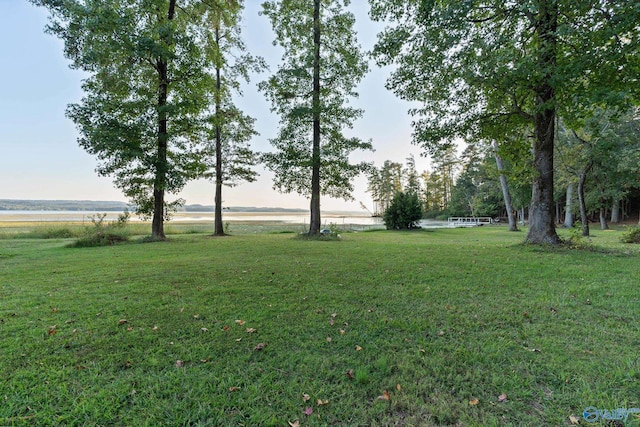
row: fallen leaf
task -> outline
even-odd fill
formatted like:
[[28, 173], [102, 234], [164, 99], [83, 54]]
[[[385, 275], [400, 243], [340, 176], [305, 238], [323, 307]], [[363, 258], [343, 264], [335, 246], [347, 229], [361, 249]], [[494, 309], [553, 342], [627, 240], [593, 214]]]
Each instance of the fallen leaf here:
[[239, 338], [235, 339], [236, 342], [240, 342], [242, 339], [243, 338]]
[[357, 351], [361, 351], [363, 348], [361, 346], [357, 345], [355, 347], [356, 352]]
[[57, 313], [58, 309], [59, 308], [55, 308], [55, 307], [51, 309], [52, 311], [52, 313]]
[[340, 329], [339, 331], [341, 335], [343, 335], [347, 332], [343, 329]]
[[498, 402], [503, 402], [507, 400], [507, 395], [504, 393], [503, 393], [499, 396], [498, 397]]
[[243, 326], [246, 322], [243, 320], [235, 320], [235, 323], [241, 326]]
[[228, 325], [224, 325], [222, 329], [223, 329], [224, 332], [228, 332], [230, 328]]
[[571, 423], [571, 425], [579, 425], [579, 419], [573, 414], [569, 416], [569, 419]]
[[302, 399], [305, 403], [306, 402], [310, 400], [310, 395], [309, 395], [305, 393], [305, 394], [302, 395]]
[[48, 335], [55, 335], [57, 332], [57, 325], [54, 325], [50, 327], [48, 331]]
[[158, 330], [158, 326], [154, 326], [152, 329], [153, 331], [157, 331]]
[[258, 343], [254, 348], [253, 350], [255, 351], [259, 351], [263, 350], [266, 346], [266, 344], [264, 343]]
[[193, 314], [193, 318], [196, 319], [200, 318], [200, 315], [198, 314]]
[[132, 366], [132, 362], [131, 362], [127, 360], [124, 364], [124, 367], [128, 369], [129, 368]]
[[441, 330], [437, 333], [438, 336], [442, 336], [446, 333], [442, 330]]
[[229, 388], [230, 393], [231, 392], [235, 392], [241, 389], [240, 388], [240, 387], [237, 386], [233, 386]]
[[208, 332], [208, 329], [205, 327], [204, 327], [200, 329], [202, 330], [200, 331], [207, 332]]
[[474, 406], [479, 404], [479, 402], [478, 398], [474, 398], [476, 397], [472, 398], [468, 403], [470, 403], [468, 404]]
[[337, 317], [337, 313], [332, 313], [331, 316], [331, 318], [333, 318]]
[[591, 303], [590, 299], [587, 299], [586, 302], [587, 305], [591, 305]]
[[72, 334], [76, 334], [77, 333], [77, 329], [73, 329], [72, 332]]
[[323, 406], [328, 404], [328, 400], [317, 399], [317, 405], [319, 406]]
[[327, 337], [326, 340], [328, 342], [332, 342], [332, 338], [331, 337]]
[[255, 333], [257, 330], [254, 328], [247, 328], [246, 331], [248, 333]]
[[331, 318], [329, 322], [332, 327], [335, 323], [335, 322], [334, 318]]
[[390, 401], [391, 399], [390, 394], [387, 390], [383, 390], [383, 394], [380, 396], [378, 396], [378, 399], [381, 400]]
[[119, 321], [119, 325], [125, 324], [129, 322], [125, 319], [120, 319]]
[[396, 386], [396, 390], [399, 391], [401, 391], [402, 388], [400, 384], [398, 383]]
[[175, 364], [176, 367], [179, 368], [180, 368], [184, 366], [184, 362], [181, 360], [177, 360]]
[[293, 422], [288, 421], [289, 426], [292, 427], [299, 427], [300, 425], [299, 421], [297, 420], [296, 420]]
[[134, 328], [130, 326], [128, 328], [127, 326], [127, 331], [131, 332], [132, 330], [133, 332]]
[[308, 416], [312, 415], [313, 411], [313, 408], [312, 407], [307, 407], [304, 411], [304, 413], [307, 417]]
[[346, 374], [348, 378], [353, 379], [355, 377], [354, 374], [353, 370], [352, 369], [348, 369], [350, 370], [347, 370]]

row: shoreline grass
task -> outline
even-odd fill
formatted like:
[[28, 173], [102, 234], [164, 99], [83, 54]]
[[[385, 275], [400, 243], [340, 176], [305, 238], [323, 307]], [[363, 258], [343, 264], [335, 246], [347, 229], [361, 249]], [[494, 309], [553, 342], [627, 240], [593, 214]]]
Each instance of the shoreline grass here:
[[[172, 235], [168, 242], [82, 249], [65, 248], [66, 239], [0, 239], [0, 345], [4, 362], [0, 366], [0, 425], [287, 425], [297, 420], [301, 426], [568, 425], [571, 414], [579, 418], [587, 406], [609, 409], [640, 407], [640, 334], [638, 302], [638, 246], [618, 244], [619, 231], [594, 232], [593, 243], [599, 250], [551, 249], [522, 245], [523, 233], [510, 233], [500, 227], [448, 229], [401, 232], [348, 233], [341, 242], [317, 242], [293, 238], [291, 234], [243, 234], [216, 240], [202, 234]], [[626, 425], [639, 425], [631, 416]]]

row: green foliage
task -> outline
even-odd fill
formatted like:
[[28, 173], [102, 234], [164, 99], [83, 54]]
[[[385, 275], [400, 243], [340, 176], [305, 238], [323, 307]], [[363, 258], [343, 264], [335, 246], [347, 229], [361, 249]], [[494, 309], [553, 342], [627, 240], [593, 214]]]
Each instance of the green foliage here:
[[[313, 2], [296, 0], [282, 2], [268, 1], [263, 3], [263, 14], [269, 18], [276, 36], [275, 43], [284, 48], [283, 61], [274, 75], [258, 85], [272, 105], [272, 110], [280, 116], [280, 125], [277, 136], [270, 141], [276, 151], [264, 155], [265, 164], [275, 175], [274, 188], [286, 193], [294, 192], [306, 196], [312, 196], [312, 170], [319, 167], [320, 194], [338, 198], [350, 199], [353, 188], [353, 178], [368, 168], [365, 163], [352, 164], [348, 157], [354, 150], [371, 150], [371, 144], [354, 137], [348, 137], [343, 134], [363, 112], [348, 105], [350, 99], [357, 96], [355, 89], [368, 70], [367, 62], [357, 41], [354, 29], [355, 19], [352, 13], [344, 10], [349, 1], [343, 0], [322, 1], [320, 11], [319, 80], [319, 90], [314, 90], [314, 37]], [[319, 151], [314, 155], [313, 127], [315, 118], [319, 120], [320, 132]]]
[[197, 1], [182, 2], [158, 0], [135, 2], [122, 2], [118, 0], [31, 0], [34, 4], [46, 7], [51, 13], [48, 31], [63, 39], [65, 56], [71, 61], [73, 67], [87, 73], [83, 83], [84, 97], [79, 103], [69, 105], [66, 115], [76, 123], [80, 133], [79, 143], [87, 152], [96, 156], [100, 162], [96, 171], [101, 175], [114, 177], [115, 183], [137, 207], [139, 214], [154, 218], [153, 232], [156, 238], [165, 238], [162, 224], [168, 213], [180, 203], [165, 203], [165, 195], [179, 192], [189, 180], [202, 176], [206, 169], [204, 144], [212, 97], [216, 86], [210, 72], [219, 57], [212, 50], [214, 28], [211, 24], [222, 12], [241, 8], [239, 1], [219, 2]]
[[92, 227], [88, 228], [85, 235], [80, 238], [68, 246], [79, 248], [86, 247], [109, 246], [119, 243], [126, 242], [129, 238], [129, 234], [126, 228], [130, 218], [130, 213], [126, 210], [120, 215], [117, 220], [105, 224], [106, 214], [99, 214], [89, 217], [92, 223]]
[[397, 192], [389, 206], [385, 211], [383, 215], [384, 222], [387, 229], [397, 230], [419, 228], [418, 223], [422, 216], [422, 205], [416, 193], [411, 193]]
[[626, 243], [631, 243], [640, 244], [640, 226], [635, 226], [637, 227], [630, 227], [624, 231], [622, 235], [620, 237], [621, 242]]

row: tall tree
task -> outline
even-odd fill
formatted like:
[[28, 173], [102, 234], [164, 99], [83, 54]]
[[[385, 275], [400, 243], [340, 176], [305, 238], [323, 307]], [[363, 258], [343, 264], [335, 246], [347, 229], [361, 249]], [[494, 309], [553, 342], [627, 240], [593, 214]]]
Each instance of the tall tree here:
[[222, 212], [222, 193], [223, 185], [233, 186], [240, 181], [254, 181], [257, 174], [252, 168], [257, 162], [257, 156], [248, 145], [249, 140], [257, 133], [254, 127], [255, 120], [242, 112], [234, 105], [233, 94], [240, 94], [240, 81], [249, 82], [249, 72], [259, 72], [265, 68], [264, 61], [246, 53], [246, 47], [241, 36], [240, 25], [243, 0], [217, 0], [201, 11], [211, 29], [206, 51], [213, 70], [215, 88], [212, 92], [212, 101], [213, 109], [209, 118], [208, 131], [212, 142], [209, 147], [211, 176], [215, 179], [215, 206], [214, 235], [220, 236], [224, 235]]
[[86, 151], [97, 156], [100, 161], [97, 172], [102, 175], [114, 175], [116, 185], [133, 201], [139, 214], [152, 217], [152, 238], [165, 239], [164, 222], [171, 207], [181, 201], [166, 203], [165, 194], [178, 192], [188, 180], [198, 176], [205, 170], [198, 149], [203, 116], [208, 109], [211, 78], [204, 48], [211, 30], [204, 22], [200, 11], [207, 2], [194, 0], [154, 0], [131, 2], [115, 0], [30, 0], [35, 4], [48, 8], [51, 14], [48, 30], [65, 41], [64, 53], [73, 67], [89, 73], [83, 84], [85, 95], [81, 102], [68, 107], [67, 114], [77, 125], [80, 132], [79, 143]]
[[369, 68], [355, 37], [353, 14], [345, 10], [351, 0], [281, 0], [264, 2], [262, 13], [269, 18], [276, 35], [275, 43], [284, 49], [283, 61], [278, 70], [269, 80], [259, 85], [272, 104], [272, 110], [280, 114], [280, 126], [278, 136], [270, 141], [277, 151], [265, 155], [266, 166], [275, 173], [274, 187], [284, 192], [294, 192], [310, 197], [310, 222], [309, 235], [318, 235], [321, 226], [320, 199], [322, 194], [351, 200], [353, 177], [367, 169], [366, 163], [351, 164], [348, 157], [356, 149], [372, 149], [370, 142], [344, 136], [343, 129], [352, 127], [354, 120], [362, 116], [362, 111], [348, 106], [349, 99], [358, 95], [354, 90]]
[[612, 2], [601, 0], [533, 0], [528, 2], [487, 0], [472, 1], [370, 0], [373, 18], [394, 23], [381, 34], [374, 52], [380, 65], [398, 64], [387, 84], [401, 98], [424, 103], [424, 107], [411, 111], [421, 118], [415, 122], [414, 141], [432, 150], [441, 142], [449, 143], [458, 136], [471, 141], [500, 129], [504, 132], [527, 123], [533, 128], [532, 144], [534, 173], [527, 242], [555, 244], [561, 242], [555, 231], [553, 190], [554, 174], [554, 127], [558, 110], [577, 120], [590, 114], [594, 102], [622, 106], [637, 98], [639, 10], [634, 2]]

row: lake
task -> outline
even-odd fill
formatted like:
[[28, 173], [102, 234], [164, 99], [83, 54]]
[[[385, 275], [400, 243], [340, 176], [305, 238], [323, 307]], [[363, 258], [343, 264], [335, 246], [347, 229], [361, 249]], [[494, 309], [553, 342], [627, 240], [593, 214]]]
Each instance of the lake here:
[[[8, 210], [4, 211], [0, 210], [0, 222], [77, 222], [90, 224], [92, 215], [102, 214], [102, 212], [76, 211], [52, 211]], [[309, 212], [243, 212], [223, 211], [223, 222], [252, 222], [294, 224], [309, 224]], [[322, 213], [322, 221], [323, 227], [333, 223], [339, 226], [350, 225], [367, 226], [367, 228], [384, 228], [382, 218], [372, 217], [367, 212], [344, 212], [328, 211]], [[172, 222], [214, 222], [214, 212], [178, 212], [172, 216]], [[448, 227], [447, 221], [421, 220], [420, 225], [424, 228], [433, 228]], [[107, 212], [106, 220], [111, 221], [117, 219], [120, 212]], [[130, 221], [136, 222], [141, 220], [133, 214]]]

